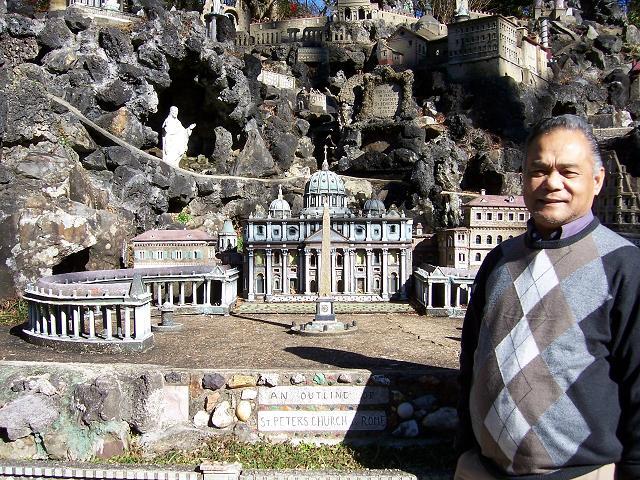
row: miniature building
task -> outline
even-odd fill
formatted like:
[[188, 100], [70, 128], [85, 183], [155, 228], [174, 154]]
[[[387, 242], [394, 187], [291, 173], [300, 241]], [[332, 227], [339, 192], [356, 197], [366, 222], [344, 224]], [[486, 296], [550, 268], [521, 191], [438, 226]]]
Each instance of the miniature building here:
[[510, 19], [499, 15], [490, 15], [457, 22], [448, 25], [448, 74], [452, 80], [461, 80], [478, 76], [509, 76], [516, 81], [534, 85], [549, 78], [549, 70], [547, 64], [547, 53], [535, 39], [528, 36], [526, 28], [520, 26]]
[[517, 236], [526, 231], [526, 223], [530, 216], [521, 196], [511, 196], [487, 195], [483, 189], [480, 195], [463, 206], [464, 222], [466, 226], [447, 229], [438, 233], [439, 265], [461, 269], [479, 267], [489, 251], [504, 240]]
[[415, 68], [425, 64], [427, 52], [427, 38], [421, 34], [410, 29], [402, 25], [385, 41], [378, 42], [378, 64], [402, 66], [409, 68]]
[[233, 249], [237, 247], [237, 235], [232, 223], [230, 219], [226, 219], [223, 225], [223, 229], [219, 232], [218, 237], [218, 250], [221, 252]]
[[209, 265], [216, 263], [215, 250], [216, 240], [204, 232], [197, 230], [150, 230], [132, 239], [134, 268], [166, 266]]
[[594, 202], [594, 213], [603, 224], [623, 236], [636, 245], [640, 245], [640, 226], [638, 222], [640, 218], [640, 180], [627, 173], [625, 166], [620, 163], [615, 152], [609, 152], [603, 159], [606, 173], [602, 189]]
[[393, 208], [387, 210], [381, 200], [371, 199], [364, 203], [364, 211], [356, 215], [348, 206], [344, 184], [338, 175], [329, 171], [326, 159], [321, 169], [313, 174], [305, 186], [304, 207], [297, 216], [293, 216], [289, 205], [280, 192], [277, 199], [272, 202], [267, 215], [259, 213], [250, 215], [245, 230], [246, 265], [244, 289], [247, 300], [263, 299], [269, 301], [313, 301], [317, 295], [319, 285], [322, 209], [324, 201], [328, 202], [331, 219], [331, 292], [337, 301], [384, 301], [390, 298], [406, 298], [406, 287], [411, 274], [412, 256], [412, 221]]
[[459, 269], [425, 264], [414, 271], [414, 295], [417, 301], [431, 314], [443, 313], [449, 316], [461, 316], [471, 297], [474, 279], [478, 269]]

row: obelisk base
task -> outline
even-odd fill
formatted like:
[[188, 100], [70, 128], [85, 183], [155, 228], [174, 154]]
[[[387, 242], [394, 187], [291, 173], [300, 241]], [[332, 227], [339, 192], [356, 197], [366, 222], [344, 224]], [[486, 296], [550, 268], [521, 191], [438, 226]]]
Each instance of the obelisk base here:
[[319, 297], [316, 301], [316, 313], [313, 321], [299, 325], [292, 325], [290, 332], [298, 334], [312, 336], [331, 336], [349, 334], [357, 331], [357, 326], [355, 321], [348, 323], [337, 321], [333, 306], [334, 298], [326, 297]]

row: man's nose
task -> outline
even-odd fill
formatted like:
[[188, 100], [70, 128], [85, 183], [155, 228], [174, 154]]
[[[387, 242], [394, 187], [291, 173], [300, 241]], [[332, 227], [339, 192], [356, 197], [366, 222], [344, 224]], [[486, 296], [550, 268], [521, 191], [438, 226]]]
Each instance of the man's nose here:
[[548, 190], [552, 190], [553, 191], [562, 189], [564, 185], [562, 175], [556, 170], [552, 170], [547, 176], [546, 182], [546, 186]]

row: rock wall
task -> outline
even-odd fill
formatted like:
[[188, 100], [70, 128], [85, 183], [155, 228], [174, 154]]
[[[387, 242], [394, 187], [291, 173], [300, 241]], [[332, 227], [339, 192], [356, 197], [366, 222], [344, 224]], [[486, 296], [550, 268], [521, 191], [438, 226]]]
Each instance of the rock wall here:
[[[237, 371], [219, 370], [178, 370], [127, 364], [104, 366], [1, 362], [0, 378], [0, 458], [17, 459], [84, 460], [96, 457], [104, 458], [123, 453], [134, 441], [150, 455], [177, 449], [195, 449], [207, 438], [223, 435], [233, 435], [241, 441], [305, 439], [316, 442], [334, 442], [339, 439], [382, 442], [402, 439], [450, 441], [456, 426], [455, 406], [457, 393], [456, 371], [441, 369], [406, 372], [373, 372], [362, 370]], [[338, 422], [350, 413], [385, 422], [363, 426], [366, 430], [356, 431]], [[268, 423], [290, 415], [298, 421], [306, 414], [309, 425], [298, 433], [292, 420], [283, 420], [276, 426]], [[346, 396], [365, 391], [360, 404], [349, 404]], [[371, 406], [373, 396], [378, 397], [376, 407]], [[335, 423], [319, 424], [333, 418]]]
[[[441, 71], [392, 73], [371, 67], [372, 50], [363, 44], [330, 47], [330, 64], [313, 71], [295, 60], [297, 44], [275, 47], [261, 47], [250, 54], [234, 50], [232, 44], [209, 40], [197, 12], [166, 12], [156, 4], [143, 7], [145, 19], [123, 27], [99, 26], [74, 8], [33, 18], [19, 13], [17, 3], [0, 17], [0, 227], [0, 298], [17, 295], [27, 282], [52, 272], [119, 267], [126, 240], [146, 229], [173, 226], [180, 211], [189, 213], [188, 227], [215, 232], [227, 216], [239, 224], [259, 203], [264, 206], [276, 196], [279, 182], [290, 205], [300, 205], [305, 175], [311, 173], [322, 159], [324, 145], [329, 145], [330, 168], [364, 180], [347, 182], [353, 209], [358, 210], [371, 193], [397, 205], [428, 228], [458, 225], [461, 219], [458, 202], [450, 201], [449, 194], [484, 188], [490, 193], [518, 194], [522, 143], [529, 125], [542, 116], [570, 112], [586, 115], [597, 125], [636, 124], [640, 110], [639, 79], [630, 69], [630, 53], [640, 39], [636, 27], [618, 27], [581, 19], [571, 36], [562, 31], [552, 32], [554, 81], [548, 87], [535, 89], [506, 79], [473, 79], [463, 84], [452, 84]], [[327, 112], [317, 113], [298, 108], [295, 95], [257, 82], [263, 56], [279, 63], [298, 80], [300, 86], [315, 87], [327, 94]], [[135, 149], [158, 155], [158, 132], [171, 104], [179, 106], [182, 123], [197, 123], [180, 170]], [[403, 94], [397, 117], [376, 118], [370, 107], [372, 88], [387, 81], [399, 83]], [[384, 28], [368, 22], [358, 27], [357, 38], [379, 38]], [[81, 117], [51, 97], [62, 99], [80, 112]], [[372, 176], [394, 182], [369, 182]], [[635, 159], [634, 151], [625, 154], [624, 159]], [[108, 133], [127, 143], [113, 142]]]

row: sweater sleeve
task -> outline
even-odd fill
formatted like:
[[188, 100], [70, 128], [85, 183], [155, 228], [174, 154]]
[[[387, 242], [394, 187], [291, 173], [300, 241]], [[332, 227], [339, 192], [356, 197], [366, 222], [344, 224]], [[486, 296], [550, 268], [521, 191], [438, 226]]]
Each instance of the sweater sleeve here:
[[635, 247], [629, 247], [626, 255], [621, 256], [624, 260], [619, 267], [621, 272], [618, 276], [617, 292], [613, 299], [612, 316], [612, 376], [619, 386], [619, 399], [621, 410], [621, 416], [618, 428], [618, 436], [623, 446], [622, 457], [616, 468], [616, 475], [618, 480], [640, 479], [640, 277], [637, 273], [640, 269], [640, 254]]
[[486, 281], [489, 274], [496, 262], [500, 248], [496, 248], [487, 256], [475, 278], [472, 295], [464, 319], [461, 340], [460, 367], [458, 379], [459, 386], [458, 409], [458, 427], [455, 444], [456, 450], [461, 453], [477, 446], [477, 442], [472, 429], [469, 405], [470, 392], [472, 382], [474, 357], [477, 346], [480, 328], [485, 302]]

